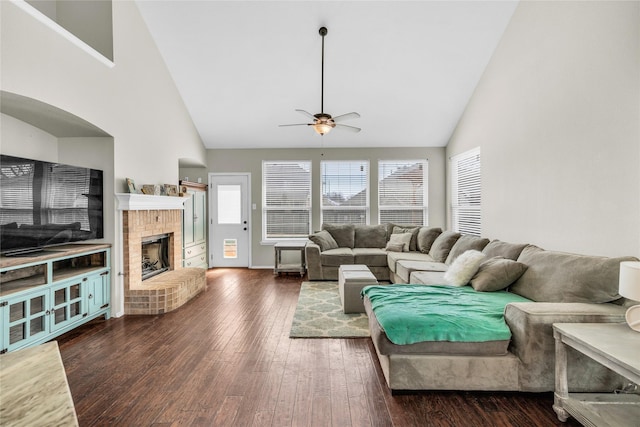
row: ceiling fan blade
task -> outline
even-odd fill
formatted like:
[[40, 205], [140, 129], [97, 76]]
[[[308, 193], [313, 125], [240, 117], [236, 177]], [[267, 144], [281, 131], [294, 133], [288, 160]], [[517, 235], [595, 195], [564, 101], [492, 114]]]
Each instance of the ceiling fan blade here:
[[333, 121], [337, 123], [337, 122], [345, 120], [352, 119], [360, 118], [360, 114], [356, 112], [352, 112], [344, 114], [334, 117], [333, 116]]
[[277, 125], [280, 127], [297, 126], [312, 126], [313, 124], [304, 123], [301, 123], [297, 124], [285, 124]]
[[336, 129], [340, 129], [356, 133], [361, 131], [361, 128], [356, 127], [342, 124], [336, 124], [335, 127]]
[[299, 112], [311, 119], [315, 121], [316, 117], [312, 114], [304, 110], [300, 109], [296, 109], [295, 111]]

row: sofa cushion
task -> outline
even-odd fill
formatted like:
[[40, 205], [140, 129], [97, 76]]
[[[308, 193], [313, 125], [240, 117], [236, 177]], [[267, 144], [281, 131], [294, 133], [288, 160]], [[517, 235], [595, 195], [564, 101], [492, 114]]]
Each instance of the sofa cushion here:
[[448, 283], [444, 277], [445, 271], [415, 271], [410, 274], [409, 283], [413, 284], [434, 285], [444, 285]]
[[503, 257], [508, 259], [517, 260], [520, 254], [527, 244], [515, 244], [511, 243], [503, 242], [499, 240], [493, 240], [486, 245], [482, 251], [486, 254], [487, 258], [491, 258], [499, 256]]
[[511, 287], [511, 291], [534, 301], [541, 302], [585, 302], [598, 303], [611, 302], [621, 297], [618, 293], [619, 269], [620, 262], [638, 260], [633, 257], [612, 258], [582, 255], [544, 250], [530, 244], [520, 254], [518, 261], [528, 266], [527, 270]]
[[387, 231], [385, 225], [355, 225], [354, 232], [354, 248], [384, 248], [387, 242]]
[[319, 246], [321, 251], [338, 248], [338, 244], [329, 232], [325, 230], [323, 230], [308, 236], [311, 241]]
[[427, 254], [423, 254], [419, 252], [387, 252], [387, 264], [389, 268], [392, 272], [396, 272], [396, 265], [397, 261], [405, 259], [408, 260], [424, 261], [428, 261], [433, 262], [433, 258]]
[[454, 262], [457, 257], [469, 250], [482, 251], [487, 244], [489, 243], [489, 239], [475, 236], [471, 235], [462, 235], [455, 243], [452, 247], [446, 260], [445, 263], [450, 265]]
[[481, 291], [490, 292], [505, 289], [519, 278], [527, 269], [526, 265], [513, 260], [500, 257], [494, 257], [484, 261], [480, 266], [478, 271], [469, 284], [477, 291]]
[[410, 283], [410, 277], [412, 272], [417, 271], [435, 271], [442, 272], [446, 271], [448, 267], [446, 264], [427, 261], [405, 260], [399, 260], [396, 264], [396, 269], [395, 274], [399, 277], [406, 283]]
[[353, 248], [355, 241], [355, 228], [354, 224], [330, 224], [326, 223], [322, 225], [322, 229], [326, 230], [330, 233], [337, 243], [339, 247], [344, 248]]
[[417, 238], [417, 250], [423, 253], [428, 254], [431, 247], [434, 242], [438, 236], [442, 233], [442, 229], [439, 227], [420, 227]]
[[461, 234], [457, 232], [449, 231], [445, 231], [438, 236], [431, 247], [429, 253], [433, 260], [437, 262], [445, 262], [452, 248], [456, 241], [460, 238]]
[[397, 225], [393, 227], [393, 233], [391, 234], [411, 233], [411, 238], [409, 247], [409, 251], [417, 251], [417, 238], [420, 227], [418, 226], [399, 226]]
[[450, 265], [445, 274], [444, 277], [449, 284], [455, 286], [464, 286], [468, 284], [471, 279], [477, 272], [481, 263], [485, 259], [485, 255], [481, 252], [476, 250], [468, 250], [456, 258], [454, 262]]
[[403, 246], [402, 252], [409, 252], [410, 243], [412, 238], [412, 233], [395, 233], [390, 236], [390, 238], [389, 243], [394, 244], [402, 244]]
[[331, 266], [338, 267], [345, 264], [354, 264], [354, 255], [351, 248], [339, 247], [341, 248], [332, 249], [321, 252], [320, 257], [322, 266]]
[[361, 264], [365, 265], [369, 267], [387, 267], [387, 253], [384, 249], [378, 248], [354, 248], [352, 252], [354, 256], [354, 264]]

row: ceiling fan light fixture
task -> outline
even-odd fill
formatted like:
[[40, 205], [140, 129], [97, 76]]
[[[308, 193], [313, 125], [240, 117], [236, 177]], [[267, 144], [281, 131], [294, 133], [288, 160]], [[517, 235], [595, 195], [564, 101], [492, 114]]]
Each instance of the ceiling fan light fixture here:
[[312, 126], [316, 132], [320, 135], [323, 135], [330, 132], [333, 127], [326, 123], [324, 123], [320, 122], [322, 123], [317, 123], [313, 125]]
[[334, 127], [352, 132], [358, 132], [362, 129], [352, 126], [350, 126], [336, 122], [354, 118], [360, 118], [359, 114], [355, 112], [340, 115], [333, 118], [331, 115], [324, 112], [324, 38], [328, 32], [326, 27], [320, 27], [319, 32], [322, 38], [321, 63], [321, 103], [320, 113], [313, 115], [305, 110], [295, 109], [313, 121], [313, 123], [305, 123], [278, 125], [281, 126], [311, 126], [317, 134], [322, 135], [329, 133]]

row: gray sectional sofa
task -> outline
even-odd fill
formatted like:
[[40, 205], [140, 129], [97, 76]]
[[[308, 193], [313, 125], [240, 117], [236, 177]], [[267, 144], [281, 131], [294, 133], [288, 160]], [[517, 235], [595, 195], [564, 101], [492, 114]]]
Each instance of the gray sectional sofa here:
[[[618, 295], [619, 262], [638, 259], [634, 257], [609, 258], [548, 251], [529, 244], [515, 244], [460, 234], [435, 228], [388, 224], [369, 226], [324, 224], [322, 231], [311, 236], [306, 251], [309, 280], [337, 280], [338, 267], [343, 264], [367, 264], [378, 280], [399, 284], [407, 283], [430, 285], [448, 284], [447, 272], [461, 255], [470, 250], [484, 254], [484, 259], [470, 281], [476, 290], [489, 291], [505, 288], [531, 301], [506, 304], [503, 316], [512, 334], [506, 352], [491, 354], [491, 350], [467, 348], [462, 352], [444, 343], [429, 347], [398, 346], [389, 341], [377, 320], [370, 301], [365, 296], [364, 305], [368, 315], [371, 336], [388, 385], [392, 390], [492, 390], [540, 392], [554, 390], [555, 345], [552, 330], [552, 323], [590, 322], [624, 322], [625, 308], [629, 303]], [[572, 391], [611, 391], [623, 385], [623, 379], [577, 352], [568, 350], [569, 386]], [[405, 240], [409, 231], [412, 239], [400, 250], [390, 242], [397, 242], [401, 238], [392, 234], [404, 234]], [[519, 266], [515, 274], [493, 268], [492, 264]], [[486, 285], [500, 282], [498, 289]], [[328, 234], [334, 241], [322, 241]]]

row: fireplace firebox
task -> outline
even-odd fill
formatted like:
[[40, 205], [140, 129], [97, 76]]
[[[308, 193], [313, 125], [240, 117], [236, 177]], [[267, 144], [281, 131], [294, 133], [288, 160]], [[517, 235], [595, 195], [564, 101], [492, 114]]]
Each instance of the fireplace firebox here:
[[169, 247], [170, 235], [166, 234], [147, 237], [142, 240], [142, 281], [162, 273], [171, 269], [171, 266], [169, 258]]

